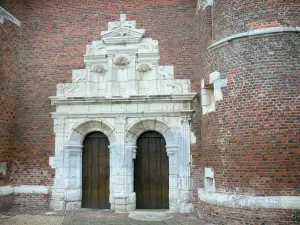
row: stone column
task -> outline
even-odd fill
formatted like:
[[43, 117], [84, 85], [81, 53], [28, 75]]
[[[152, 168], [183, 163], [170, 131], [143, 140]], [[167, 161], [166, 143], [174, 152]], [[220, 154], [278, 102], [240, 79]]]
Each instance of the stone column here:
[[182, 162], [181, 160], [180, 173], [179, 172], [180, 180], [180, 187], [181, 185], [180, 198], [179, 211], [182, 213], [188, 213], [193, 211], [193, 206], [191, 202], [191, 184], [190, 155], [190, 117], [188, 116], [183, 116], [182, 118], [181, 125], [182, 141], [180, 155]]
[[136, 146], [124, 146], [116, 145], [114, 146], [110, 146], [111, 158], [111, 173], [110, 180], [111, 189], [110, 197], [111, 209], [115, 212], [129, 212], [135, 210], [135, 194], [133, 191], [133, 154], [135, 157]]
[[64, 178], [65, 200], [65, 209], [68, 210], [72, 210], [81, 208], [82, 192], [82, 145], [66, 145], [64, 151], [64, 174], [65, 180]]
[[116, 212], [128, 212], [134, 210], [135, 206], [135, 199], [133, 199], [133, 171], [132, 148], [135, 152], [135, 146], [125, 146], [125, 132], [126, 120], [123, 116], [115, 119], [115, 129], [117, 137], [117, 144], [113, 146], [110, 146], [110, 158], [111, 172], [110, 178], [111, 192], [110, 197], [111, 209]]
[[178, 184], [178, 165], [177, 161], [176, 154], [178, 151], [178, 146], [176, 145], [167, 145], [166, 148], [169, 159], [169, 208], [170, 212], [178, 212], [178, 208], [179, 200], [178, 202], [179, 197]]
[[64, 145], [64, 138], [65, 133], [64, 132], [65, 120], [64, 118], [60, 118], [58, 119], [54, 119], [55, 144], [55, 157], [50, 157], [49, 159], [49, 163], [51, 167], [51, 168], [55, 169], [55, 172], [54, 185], [51, 190], [52, 194], [51, 197], [51, 201], [50, 205], [51, 209], [58, 210], [65, 210], [64, 197], [64, 157], [63, 153]]

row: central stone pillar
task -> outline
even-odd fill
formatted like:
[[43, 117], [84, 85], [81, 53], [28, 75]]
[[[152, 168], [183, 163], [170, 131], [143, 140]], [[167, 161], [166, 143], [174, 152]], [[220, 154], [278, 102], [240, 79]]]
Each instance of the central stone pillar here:
[[132, 152], [135, 152], [136, 146], [125, 146], [124, 142], [125, 138], [125, 131], [126, 119], [122, 117], [115, 119], [115, 129], [117, 136], [118, 141], [117, 144], [110, 146], [110, 180], [110, 199], [111, 207], [112, 211], [119, 212], [129, 212], [135, 210], [135, 193], [133, 193], [133, 165]]
[[111, 180], [110, 185], [111, 185], [110, 190], [110, 199], [111, 207], [112, 211], [117, 212], [129, 212], [134, 210], [136, 205], [136, 199], [135, 194], [133, 191], [133, 153], [135, 156], [136, 146], [124, 146], [116, 145], [114, 146], [110, 146], [111, 164], [110, 172], [111, 176], [110, 175]]

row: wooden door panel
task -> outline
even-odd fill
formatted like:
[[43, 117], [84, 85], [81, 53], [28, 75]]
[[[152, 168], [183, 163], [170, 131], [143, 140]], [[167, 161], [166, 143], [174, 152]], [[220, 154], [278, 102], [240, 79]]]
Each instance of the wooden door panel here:
[[83, 196], [82, 201], [82, 208], [97, 208], [101, 209], [110, 208], [109, 201], [109, 148], [108, 150], [109, 143], [108, 139], [103, 133], [99, 132], [93, 132], [86, 136], [83, 144], [84, 148], [83, 147], [82, 166], [82, 192]]
[[169, 171], [168, 158], [165, 147], [165, 141], [162, 135], [154, 131], [150, 131], [145, 133], [140, 136], [137, 142], [137, 156], [135, 160], [134, 169], [134, 184], [137, 200], [137, 208], [142, 209], [169, 209]]

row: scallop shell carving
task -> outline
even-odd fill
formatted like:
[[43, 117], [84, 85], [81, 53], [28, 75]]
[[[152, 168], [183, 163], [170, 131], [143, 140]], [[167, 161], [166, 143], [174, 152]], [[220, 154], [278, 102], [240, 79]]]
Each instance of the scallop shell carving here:
[[106, 66], [98, 64], [94, 64], [93, 66], [92, 64], [91, 70], [92, 72], [103, 73], [107, 71], [107, 70]]
[[130, 63], [130, 56], [125, 54], [119, 54], [121, 55], [116, 55], [113, 61], [114, 64], [117, 65], [124, 66]]
[[151, 63], [142, 63], [138, 65], [136, 69], [138, 72], [146, 72], [152, 70], [152, 66], [153, 67]]

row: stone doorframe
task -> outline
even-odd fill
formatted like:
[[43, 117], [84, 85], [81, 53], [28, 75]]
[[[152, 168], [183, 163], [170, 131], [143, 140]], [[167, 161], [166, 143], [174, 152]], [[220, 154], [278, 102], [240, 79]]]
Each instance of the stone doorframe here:
[[[163, 121], [156, 118], [147, 118], [143, 119], [137, 118], [128, 126], [126, 126], [126, 118], [117, 118], [114, 127], [104, 120], [84, 120], [75, 125], [69, 133], [66, 144], [60, 157], [55, 157], [56, 163], [52, 161], [52, 166], [56, 169], [55, 184], [52, 190], [52, 208], [69, 210], [81, 208], [82, 192], [82, 144], [86, 135], [92, 132], [97, 131], [103, 132], [108, 138], [110, 143], [110, 197], [111, 209], [116, 212], [129, 212], [135, 210], [136, 206], [136, 195], [134, 192], [134, 161], [136, 154], [136, 145], [138, 137], [143, 133], [147, 131], [156, 131], [164, 136], [166, 143], [166, 149], [169, 160], [169, 210], [172, 212], [191, 212], [193, 208], [191, 201], [190, 174], [190, 166], [189, 162], [190, 152], [190, 127], [188, 117], [182, 117], [181, 128], [172, 128]], [[63, 181], [61, 186], [58, 181]]]

